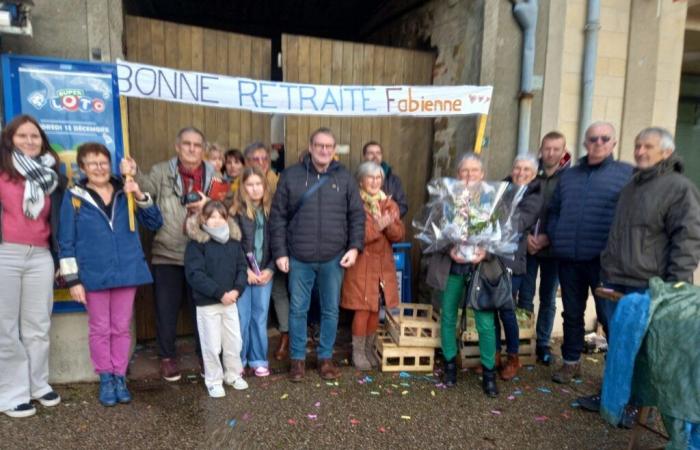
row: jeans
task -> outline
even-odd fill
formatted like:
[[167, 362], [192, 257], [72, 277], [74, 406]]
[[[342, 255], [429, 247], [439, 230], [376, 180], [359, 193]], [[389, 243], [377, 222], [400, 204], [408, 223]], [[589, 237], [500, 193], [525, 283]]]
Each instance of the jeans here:
[[196, 354], [201, 355], [197, 322], [197, 315], [192, 297], [191, 289], [186, 281], [184, 267], [179, 265], [155, 264], [152, 268], [154, 283], [154, 294], [156, 314], [157, 338], [158, 353], [160, 358], [174, 358], [176, 354], [176, 331], [179, 312], [184, 302], [190, 310], [194, 332]]
[[[587, 300], [589, 296], [589, 288], [591, 292], [600, 285], [600, 265], [599, 258], [588, 261], [569, 261], [561, 260], [559, 264], [559, 274], [562, 291], [562, 297], [564, 310], [562, 315], [563, 319], [564, 338], [562, 346], [562, 357], [567, 362], [578, 362], [583, 349], [585, 329], [584, 318]], [[609, 332], [608, 326], [610, 315], [615, 306], [613, 302], [594, 296], [597, 317], [607, 336]]]
[[515, 311], [515, 309], [503, 309], [494, 311], [495, 333], [497, 341], [497, 350], [500, 354], [501, 347], [500, 343], [501, 331], [501, 322], [503, 323], [506, 345], [506, 351], [510, 354], [518, 354], [519, 350], [519, 328]]
[[248, 285], [239, 299], [236, 303], [238, 310], [242, 340], [241, 360], [244, 368], [248, 364], [251, 368], [268, 367], [267, 355], [268, 348], [267, 323], [273, 280], [263, 285]]
[[[633, 293], [642, 293], [646, 292], [648, 288], [644, 287], [636, 287], [617, 284], [609, 283], [603, 281], [602, 284], [605, 287], [621, 293], [625, 295]], [[611, 321], [615, 311], [618, 303], [617, 301], [608, 301], [606, 307], [607, 317]], [[610, 337], [608, 333], [612, 330], [608, 330], [606, 333], [608, 341], [609, 343]]]
[[536, 325], [537, 347], [549, 347], [556, 310], [556, 294], [559, 283], [558, 266], [558, 260], [531, 255], [527, 254], [527, 273], [523, 277], [518, 294], [517, 303], [518, 307], [534, 312], [534, 299], [536, 286], [537, 273], [540, 269], [539, 306]]
[[307, 317], [310, 305], [311, 293], [314, 283], [318, 282], [321, 315], [320, 337], [317, 352], [318, 359], [331, 359], [337, 331], [341, 287], [344, 271], [340, 264], [341, 254], [328, 261], [322, 262], [302, 262], [290, 256], [289, 286], [290, 296], [289, 331], [290, 343], [290, 359], [297, 360], [304, 360], [306, 352], [307, 330]]
[[90, 356], [96, 374], [113, 374], [121, 376], [125, 376], [128, 367], [131, 344], [130, 326], [132, 317], [134, 300], [136, 293], [136, 287], [122, 287], [96, 291], [86, 292], [89, 333], [89, 342]]

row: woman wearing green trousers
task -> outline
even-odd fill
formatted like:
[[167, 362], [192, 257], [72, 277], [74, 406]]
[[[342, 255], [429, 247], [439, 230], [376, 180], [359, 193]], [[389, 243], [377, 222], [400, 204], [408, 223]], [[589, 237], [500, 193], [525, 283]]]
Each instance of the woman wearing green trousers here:
[[[475, 254], [475, 259], [471, 261], [462, 260], [454, 248], [448, 252], [438, 252], [432, 255], [429, 261], [426, 281], [430, 287], [441, 291], [441, 342], [443, 354], [445, 360], [444, 381], [447, 386], [455, 386], [457, 373], [456, 357], [458, 352], [456, 330], [459, 306], [464, 296], [475, 266], [487, 257], [486, 252], [478, 248]], [[496, 342], [493, 311], [474, 311], [476, 326], [479, 337], [479, 346], [483, 371], [482, 387], [486, 395], [493, 397], [497, 395], [495, 362]], [[468, 185], [478, 184], [485, 178], [482, 162], [476, 154], [468, 153], [461, 158], [457, 168], [457, 178]]]

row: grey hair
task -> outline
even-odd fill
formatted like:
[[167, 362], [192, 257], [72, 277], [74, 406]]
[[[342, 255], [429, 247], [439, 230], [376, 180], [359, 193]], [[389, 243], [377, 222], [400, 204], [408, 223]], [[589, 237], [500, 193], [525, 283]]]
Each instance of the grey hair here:
[[372, 161], [365, 161], [359, 165], [356, 171], [356, 178], [358, 182], [361, 182], [364, 177], [370, 176], [374, 176], [380, 174], [384, 179], [384, 171], [380, 165]]
[[335, 135], [331, 129], [327, 127], [321, 127], [317, 129], [310, 135], [309, 142], [311, 144], [315, 143], [314, 142], [315, 137], [320, 134], [324, 134], [331, 137], [332, 138], [334, 142], [334, 147], [337, 142]]
[[201, 136], [203, 144], [206, 145], [206, 139], [204, 133], [199, 129], [193, 126], [189, 126], [181, 129], [177, 134], [176, 138], [176, 142], [179, 144], [181, 141], [182, 136], [186, 133], [191, 132], [198, 134]]
[[663, 150], [675, 151], [675, 145], [673, 137], [671, 133], [667, 129], [660, 127], [648, 127], [639, 132], [635, 139], [637, 141], [648, 137], [651, 135], [655, 135], [659, 137], [660, 141], [660, 148]]
[[528, 162], [532, 165], [535, 170], [536, 171], [538, 167], [539, 163], [537, 158], [531, 154], [527, 153], [529, 154], [525, 154], [517, 155], [514, 160], [513, 165], [514, 167], [517, 162], [522, 161]]
[[265, 152], [269, 154], [269, 152], [267, 148], [263, 142], [261, 141], [256, 141], [252, 143], [245, 147], [244, 151], [244, 155], [245, 159], [250, 159], [255, 151], [256, 151], [260, 149], [265, 150]]
[[586, 135], [587, 137], [589, 130], [590, 130], [595, 127], [601, 126], [605, 126], [609, 127], [612, 131], [612, 138], [616, 138], [616, 131], [615, 127], [612, 123], [605, 121], [596, 121], [592, 123], [586, 128], [585, 136]]
[[480, 156], [473, 152], [468, 152], [464, 154], [459, 158], [457, 166], [456, 166], [458, 171], [465, 162], [469, 160], [477, 161], [480, 165], [483, 171], [483, 162]]

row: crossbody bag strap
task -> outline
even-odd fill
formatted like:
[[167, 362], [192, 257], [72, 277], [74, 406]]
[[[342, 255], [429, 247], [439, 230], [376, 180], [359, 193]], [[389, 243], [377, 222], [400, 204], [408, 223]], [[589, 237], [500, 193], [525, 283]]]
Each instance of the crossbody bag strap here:
[[309, 189], [305, 192], [297, 203], [294, 207], [289, 217], [288, 222], [291, 223], [306, 201], [328, 181], [330, 177], [328, 175], [324, 175]]

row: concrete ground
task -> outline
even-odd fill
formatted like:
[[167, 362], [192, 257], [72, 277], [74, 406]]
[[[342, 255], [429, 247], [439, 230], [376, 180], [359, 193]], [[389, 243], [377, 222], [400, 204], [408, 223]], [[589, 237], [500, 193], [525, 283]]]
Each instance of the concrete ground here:
[[[212, 399], [206, 394], [202, 379], [191, 370], [177, 383], [167, 383], [151, 376], [157, 361], [147, 348], [141, 348], [135, 360], [151, 361], [140, 377], [132, 372], [130, 386], [135, 400], [130, 404], [105, 409], [97, 402], [97, 385], [88, 383], [55, 386], [64, 401], [55, 408], [38, 407], [38, 415], [27, 419], [12, 419], [0, 414], [0, 448], [123, 448], [136, 449], [185, 448], [335, 448], [369, 448], [556, 449], [624, 449], [631, 432], [609, 426], [596, 414], [584, 412], [572, 405], [577, 396], [594, 392], [601, 381], [602, 355], [584, 355], [585, 375], [582, 381], [566, 387], [550, 382], [551, 367], [535, 366], [523, 368], [517, 380], [498, 383], [502, 393], [495, 399], [488, 399], [481, 393], [479, 377], [470, 371], [461, 371], [457, 388], [445, 389], [433, 374], [361, 373], [348, 366], [341, 347], [338, 358], [343, 366], [343, 377], [336, 383], [326, 383], [310, 369], [304, 382], [295, 385], [285, 380], [285, 366], [276, 366], [273, 375], [264, 379], [248, 378], [251, 387], [246, 391], [228, 390], [224, 399]], [[656, 435], [645, 431], [642, 442], [648, 446], [664, 444]], [[190, 356], [189, 368], [194, 369], [194, 357]]]

